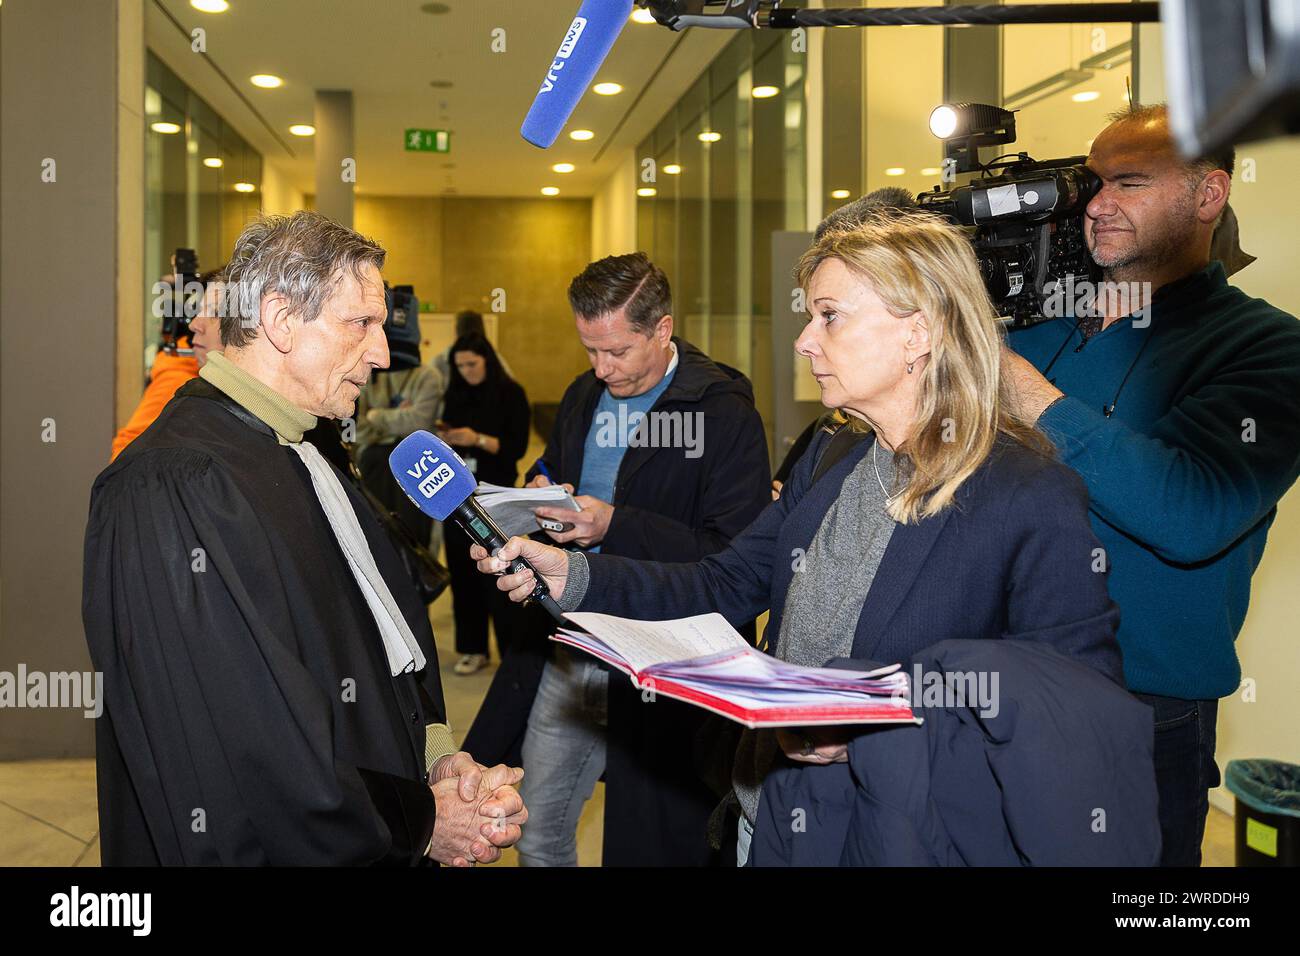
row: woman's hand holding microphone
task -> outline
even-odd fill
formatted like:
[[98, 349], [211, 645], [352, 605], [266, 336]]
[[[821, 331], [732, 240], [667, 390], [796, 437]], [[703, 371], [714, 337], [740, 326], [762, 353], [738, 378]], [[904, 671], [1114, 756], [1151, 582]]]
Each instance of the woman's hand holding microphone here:
[[512, 602], [521, 603], [532, 593], [536, 582], [530, 570], [509, 574], [500, 574], [516, 557], [523, 557], [537, 570], [550, 590], [551, 597], [558, 601], [563, 593], [569, 566], [569, 555], [565, 550], [543, 544], [528, 538], [513, 537], [493, 556], [489, 555], [484, 547], [476, 544], [471, 546], [470, 555], [477, 563], [478, 570], [484, 573], [498, 575], [497, 589], [507, 592]]

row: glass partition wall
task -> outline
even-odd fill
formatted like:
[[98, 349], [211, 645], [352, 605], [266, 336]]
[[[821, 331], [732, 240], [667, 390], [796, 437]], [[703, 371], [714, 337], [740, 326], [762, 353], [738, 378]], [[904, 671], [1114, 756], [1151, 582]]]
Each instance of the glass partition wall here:
[[736, 36], [638, 148], [638, 243], [665, 271], [673, 285], [676, 331], [708, 353], [714, 360], [743, 371], [753, 382], [757, 405], [770, 430], [772, 396], [768, 235], [775, 230], [803, 228], [805, 216], [804, 82], [805, 54], [793, 50], [788, 35], [746, 30]]
[[154, 285], [172, 272], [171, 257], [177, 248], [194, 248], [202, 271], [223, 266], [241, 229], [260, 212], [261, 155], [151, 52], [148, 56], [145, 91], [145, 272], [143, 279], [146, 288], [145, 351], [141, 358], [147, 368], [151, 365], [160, 337], [160, 319], [153, 314]]

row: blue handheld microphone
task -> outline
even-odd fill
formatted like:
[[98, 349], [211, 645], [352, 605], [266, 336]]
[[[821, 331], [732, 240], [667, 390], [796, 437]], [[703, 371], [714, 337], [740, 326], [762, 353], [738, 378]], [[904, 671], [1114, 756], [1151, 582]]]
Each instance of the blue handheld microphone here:
[[568, 120], [585, 90], [590, 84], [631, 15], [634, 0], [584, 0], [548, 69], [539, 91], [521, 126], [521, 135], [528, 142], [541, 148], [550, 147]]
[[[492, 554], [509, 540], [473, 495], [478, 484], [465, 462], [445, 442], [425, 430], [418, 430], [399, 443], [390, 454], [389, 463], [393, 475], [408, 498], [424, 513], [440, 521], [453, 520], [471, 539]], [[523, 557], [511, 561], [509, 571], [514, 574], [526, 569], [534, 571], [536, 586], [526, 601], [535, 601], [547, 610], [557, 622], [566, 623], [562, 612], [552, 597], [542, 577]]]

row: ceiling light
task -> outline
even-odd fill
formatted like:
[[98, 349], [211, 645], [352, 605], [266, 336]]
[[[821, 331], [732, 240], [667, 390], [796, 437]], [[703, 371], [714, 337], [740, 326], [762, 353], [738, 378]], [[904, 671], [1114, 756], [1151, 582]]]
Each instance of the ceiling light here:
[[635, 22], [645, 24], [655, 23], [653, 16], [648, 9], [638, 8], [632, 12], [631, 19]]
[[219, 13], [226, 12], [230, 6], [227, 0], [190, 0], [190, 5], [199, 12], [210, 13]]
[[900, 176], [906, 174], [906, 169], [902, 167], [889, 167], [884, 170], [884, 174], [888, 176]]
[[830, 194], [833, 199], [848, 199], [851, 194], [850, 190], [846, 189], [835, 189]]
[[670, 175], [677, 175], [681, 173], [682, 168], [679, 164], [673, 163], [672, 164], [668, 164], [663, 167], [663, 173]]
[[235, 191], [243, 193], [250, 193], [254, 192], [256, 188], [254, 184], [246, 182], [236, 182], [233, 186]]
[[1100, 97], [1099, 91], [1081, 91], [1076, 93], [1072, 94], [1071, 99], [1075, 102], [1080, 103], [1094, 101]]
[[920, 170], [921, 175], [926, 176], [933, 176], [940, 175], [942, 171], [941, 167], [925, 167]]
[[593, 131], [586, 129], [576, 129], [569, 132], [570, 138], [576, 141], [588, 141], [593, 139], [595, 135]]
[[641, 187], [636, 190], [636, 195], [639, 197], [648, 198], [656, 195], [657, 191], [654, 187]]
[[161, 121], [152, 123], [150, 128], [156, 132], [164, 134], [175, 134], [181, 131], [180, 125], [172, 122]]
[[575, 170], [576, 166], [572, 163], [563, 162], [554, 164], [551, 168], [553, 172], [564, 174], [571, 173]]
[[278, 88], [283, 84], [283, 80], [279, 77], [271, 74], [255, 74], [250, 77], [250, 82], [254, 85], [261, 88], [270, 89]]
[[760, 85], [753, 87], [751, 93], [752, 97], [760, 99], [773, 97], [778, 95], [780, 91], [778, 87], [771, 85]]
[[546, 196], [554, 196], [558, 195], [560, 191], [558, 187], [554, 186], [546, 186], [541, 188], [541, 193]]
[[622, 85], [612, 82], [602, 82], [595, 84], [592, 88], [593, 92], [600, 95], [609, 96], [621, 93], [623, 89]]
[[293, 135], [301, 137], [308, 137], [313, 136], [316, 132], [315, 127], [309, 124], [296, 124], [289, 127], [289, 132]]
[[207, 157], [203, 159], [203, 166], [214, 169], [223, 167], [224, 163], [220, 157]]
[[721, 133], [714, 131], [702, 131], [697, 136], [699, 141], [707, 143], [712, 143], [720, 141], [721, 137]]

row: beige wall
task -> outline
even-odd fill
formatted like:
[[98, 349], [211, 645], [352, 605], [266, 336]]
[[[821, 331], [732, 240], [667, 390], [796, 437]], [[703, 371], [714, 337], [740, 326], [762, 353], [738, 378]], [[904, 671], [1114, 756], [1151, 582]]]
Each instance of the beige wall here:
[[620, 255], [637, 250], [636, 222], [636, 164], [633, 149], [629, 148], [620, 153], [617, 167], [599, 188], [592, 201], [591, 257], [593, 261], [612, 255]]
[[261, 209], [263, 213], [273, 215], [287, 215], [304, 208], [305, 196], [292, 182], [290, 178], [274, 163], [263, 157], [262, 180], [260, 185], [261, 199]]
[[504, 307], [497, 322], [500, 348], [533, 402], [558, 402], [570, 381], [589, 366], [575, 336], [565, 293], [569, 281], [587, 264], [593, 246], [591, 200], [356, 196], [355, 229], [383, 244], [390, 252], [384, 275], [391, 284], [412, 284], [419, 299], [440, 313], [472, 308], [486, 314], [494, 311], [495, 289], [504, 291]]

